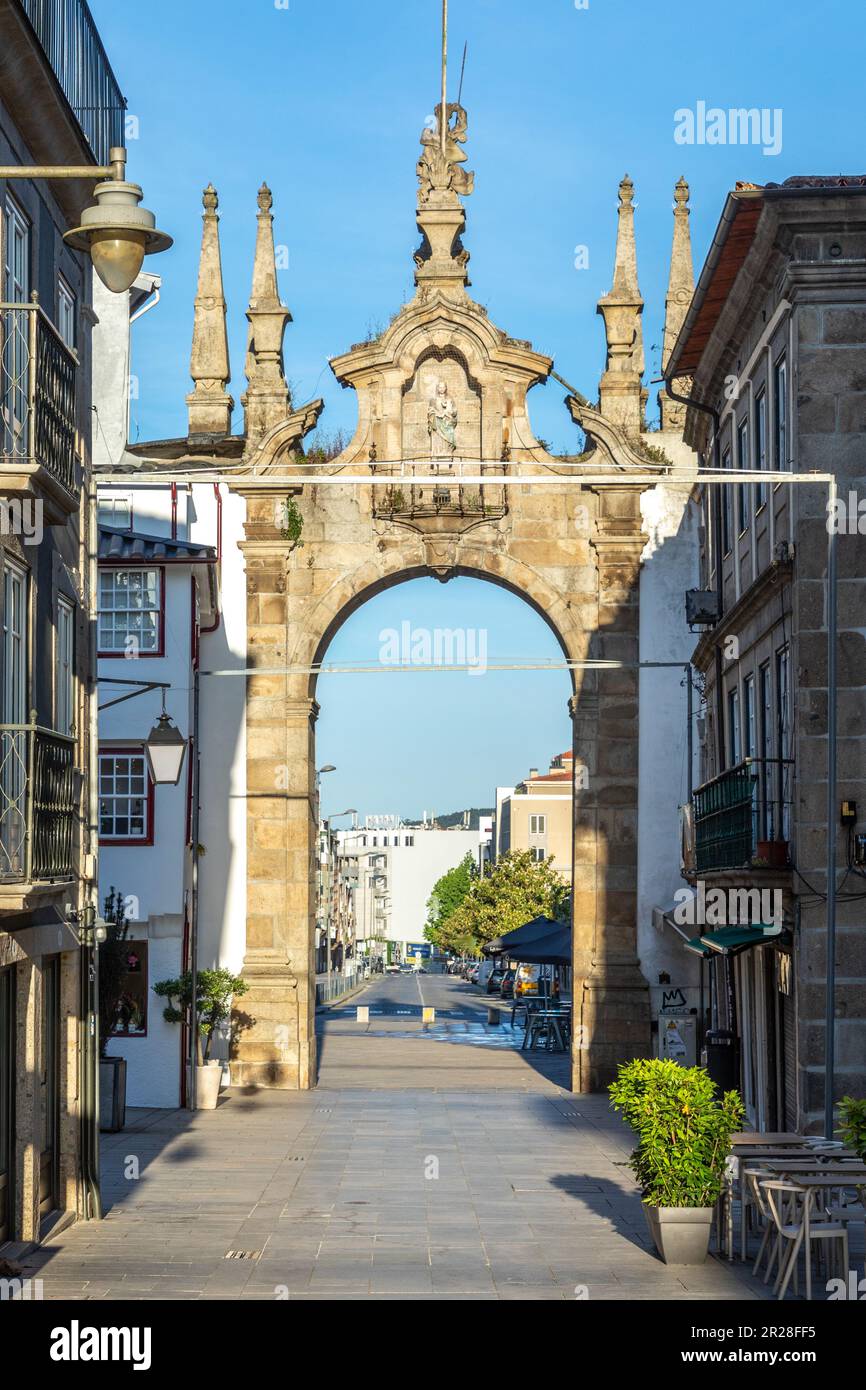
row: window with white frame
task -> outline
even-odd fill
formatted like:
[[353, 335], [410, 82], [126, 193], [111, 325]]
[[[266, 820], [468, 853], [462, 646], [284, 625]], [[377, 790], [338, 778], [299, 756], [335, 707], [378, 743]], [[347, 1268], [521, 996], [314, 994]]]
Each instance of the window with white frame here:
[[[767, 456], [767, 408], [766, 391], [762, 390], [756, 399], [755, 406], [755, 466], [758, 470], [765, 471], [768, 465]], [[766, 485], [761, 481], [755, 488], [755, 503], [756, 511], [766, 504]]]
[[152, 842], [152, 807], [151, 786], [144, 749], [140, 751], [104, 751], [99, 754], [99, 840], [110, 840], [147, 843]]
[[544, 862], [546, 858], [546, 853], [544, 848], [540, 846], [532, 846], [531, 851], [532, 862], [540, 863]]
[[749, 674], [743, 680], [743, 716], [744, 756], [749, 758], [756, 757], [756, 720], [755, 697], [755, 678], [753, 674]]
[[102, 568], [100, 572], [98, 629], [99, 652], [124, 654], [132, 649], [139, 654], [159, 654], [161, 650], [161, 571], [155, 568]]
[[116, 493], [101, 494], [98, 500], [98, 521], [99, 525], [121, 530], [130, 530], [132, 523], [132, 499], [131, 494]]
[[74, 350], [76, 346], [76, 327], [77, 309], [76, 296], [64, 278], [59, 275], [58, 279], [57, 302], [57, 328], [64, 342], [70, 349]]
[[57, 613], [55, 660], [55, 727], [58, 733], [72, 735], [74, 723], [74, 606], [67, 600], [59, 597]]
[[741, 761], [742, 753], [740, 714], [740, 703], [738, 690], [731, 690], [728, 697], [729, 767], [734, 767]]
[[[743, 471], [748, 471], [750, 467], [749, 446], [749, 420], [743, 420], [739, 425], [737, 435], [737, 469]], [[749, 506], [751, 485], [741, 482], [738, 486], [738, 529], [741, 534], [747, 530], [749, 523]]]
[[[722, 552], [725, 556], [731, 551], [733, 531], [733, 510], [732, 485], [722, 485], [721, 513], [722, 529]], [[729, 470], [731, 466], [731, 455], [729, 449], [724, 452], [722, 460], [722, 469]]]
[[529, 817], [529, 833], [532, 835], [542, 835], [546, 833], [546, 815], [540, 814], [531, 814]]
[[783, 355], [775, 365], [774, 376], [774, 453], [773, 466], [778, 471], [786, 471], [788, 462], [787, 437], [787, 369], [786, 360]]

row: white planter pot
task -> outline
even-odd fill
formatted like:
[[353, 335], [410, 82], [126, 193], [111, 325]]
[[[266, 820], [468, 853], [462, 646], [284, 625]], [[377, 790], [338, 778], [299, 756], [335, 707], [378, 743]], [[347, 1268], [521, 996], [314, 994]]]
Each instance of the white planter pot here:
[[218, 1061], [211, 1061], [205, 1065], [196, 1067], [196, 1108], [204, 1110], [216, 1110], [222, 1076], [222, 1064]]
[[647, 1223], [659, 1254], [666, 1264], [688, 1266], [701, 1265], [706, 1261], [714, 1208], [685, 1208], [655, 1207], [644, 1203]]

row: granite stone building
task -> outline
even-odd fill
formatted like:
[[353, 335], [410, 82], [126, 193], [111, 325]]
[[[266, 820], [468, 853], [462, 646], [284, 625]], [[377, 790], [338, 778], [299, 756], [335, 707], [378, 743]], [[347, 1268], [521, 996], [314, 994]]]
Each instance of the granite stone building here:
[[[710, 1022], [735, 1040], [733, 1079], [741, 1083], [750, 1123], [769, 1130], [812, 1129], [823, 1133], [827, 950], [828, 700], [828, 528], [836, 532], [838, 583], [836, 802], [829, 810], [837, 825], [836, 906], [835, 1097], [866, 1094], [866, 872], [862, 836], [866, 814], [866, 633], [863, 611], [866, 536], [863, 441], [866, 424], [866, 178], [791, 178], [779, 185], [738, 185], [728, 198], [690, 309], [665, 369], [676, 390], [694, 401], [686, 415], [686, 438], [708, 467], [758, 470], [754, 481], [702, 487], [701, 580], [690, 611], [699, 638], [693, 659], [703, 685], [702, 771], [685, 839], [688, 876], [707, 896], [712, 888], [750, 893], [751, 912], [727, 918], [740, 932], [707, 921], [693, 923], [691, 947], [702, 955]], [[828, 487], [781, 482], [783, 472], [835, 474], [841, 506], [828, 517]]]

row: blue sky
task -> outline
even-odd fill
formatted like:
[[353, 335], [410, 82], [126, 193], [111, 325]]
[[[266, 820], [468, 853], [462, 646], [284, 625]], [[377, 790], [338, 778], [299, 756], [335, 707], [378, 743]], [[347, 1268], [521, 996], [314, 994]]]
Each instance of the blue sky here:
[[[691, 181], [696, 270], [702, 263], [728, 190], [736, 180], [779, 181], [794, 173], [862, 172], [862, 115], [856, 103], [866, 50], [862, 10], [850, 1], [740, 0], [688, 8], [668, 0], [590, 0], [586, 10], [567, 0], [451, 0], [452, 100], [464, 41], [470, 43], [463, 99], [469, 114], [468, 166], [477, 176], [466, 210], [472, 293], [501, 328], [554, 356], [559, 373], [594, 398], [605, 350], [596, 301], [611, 285], [618, 182], [626, 171], [633, 177], [648, 375], [657, 376], [671, 233], [672, 188], [682, 173]], [[274, 191], [276, 241], [289, 249], [280, 290], [294, 317], [285, 341], [286, 370], [297, 400], [325, 397], [324, 431], [353, 430], [355, 401], [335, 383], [327, 361], [387, 319], [412, 293], [416, 161], [420, 132], [438, 97], [439, 0], [293, 0], [210, 0], [207, 4], [160, 0], [92, 0], [91, 6], [140, 132], [130, 143], [129, 173], [176, 242], [172, 251], [147, 263], [164, 277], [162, 303], [135, 327], [134, 363], [141, 394], [133, 409], [133, 438], [144, 440], [184, 434], [190, 334], [200, 233], [200, 191], [210, 180], [218, 187], [236, 400], [240, 397], [258, 185], [266, 179]], [[490, 798], [486, 789], [562, 748], [562, 675], [513, 677], [516, 705], [505, 694], [452, 708], [449, 751], [386, 774], [367, 764], [368, 809], [416, 810]], [[429, 602], [420, 583], [380, 598], [375, 634], [360, 613], [336, 637], [328, 659], [365, 660], [380, 628], [399, 625], [410, 599], [440, 626], [472, 626], [481, 593], [491, 649], [529, 656], [552, 640], [540, 620], [511, 597], [469, 582], [443, 588], [433, 582]], [[321, 760], [337, 761], [338, 723], [392, 703], [394, 739], [407, 749], [411, 730], [439, 719], [448, 682], [494, 689], [492, 673], [483, 679], [454, 676], [336, 677], [320, 727]], [[703, 100], [708, 106], [779, 108], [783, 119], [782, 151], [774, 158], [755, 147], [675, 144], [674, 112]], [[535, 430], [557, 449], [573, 449], [576, 436], [555, 383], [529, 396]], [[335, 785], [333, 803], [356, 804], [359, 792]], [[574, 269], [577, 245], [589, 247], [589, 269]], [[399, 698], [412, 682], [411, 725]], [[455, 795], [439, 794], [447, 773]]]

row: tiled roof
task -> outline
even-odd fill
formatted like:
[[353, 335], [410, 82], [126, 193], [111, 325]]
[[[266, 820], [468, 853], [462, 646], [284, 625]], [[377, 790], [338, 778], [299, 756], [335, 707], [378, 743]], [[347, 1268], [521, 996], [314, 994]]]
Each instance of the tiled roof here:
[[208, 564], [216, 561], [216, 552], [214, 547], [176, 540], [165, 537], [157, 537], [100, 526], [99, 533], [98, 558], [100, 562], [140, 564], [169, 563]]

